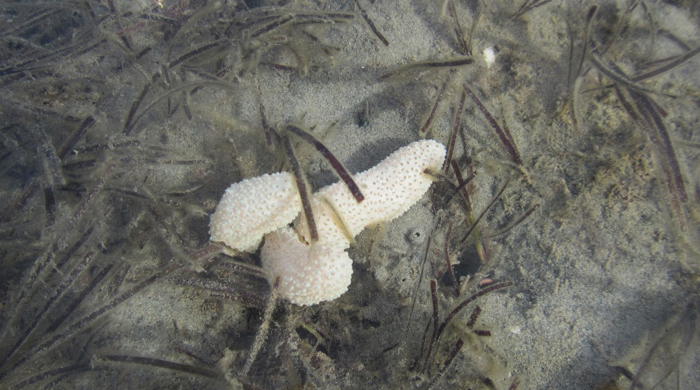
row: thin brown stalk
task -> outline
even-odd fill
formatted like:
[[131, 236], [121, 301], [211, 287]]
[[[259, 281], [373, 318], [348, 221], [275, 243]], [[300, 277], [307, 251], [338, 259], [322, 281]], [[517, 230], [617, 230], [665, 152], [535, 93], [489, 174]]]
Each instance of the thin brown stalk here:
[[61, 161], [51, 141], [45, 131], [41, 127], [37, 131], [37, 135], [40, 139], [37, 148], [37, 152], [44, 166], [44, 170], [47, 182], [49, 186], [63, 186], [66, 182], [61, 169]]
[[416, 291], [413, 296], [409, 318], [407, 324], [407, 328], [411, 323], [412, 316], [416, 304], [418, 295], [417, 292], [418, 291], [422, 281], [426, 264], [428, 260], [428, 255], [430, 248], [432, 242], [433, 234], [437, 225], [441, 218], [438, 215], [433, 222], [427, 237], [425, 249], [422, 256], [421, 267], [415, 291]]
[[449, 245], [452, 228], [452, 224], [450, 224], [446, 233], [444, 246], [443, 251], [444, 251], [445, 261], [449, 275], [455, 289], [457, 296], [459, 296], [460, 292], [460, 288], [454, 271], [450, 257]]
[[[182, 268], [182, 265], [175, 263], [143, 280], [110, 301], [77, 320], [60, 332], [56, 334], [48, 340], [34, 349], [27, 357], [28, 358], [44, 351], [52, 347], [58, 342], [66, 339], [74, 335], [117, 306], [152, 284], [157, 280], [162, 278], [168, 275], [175, 270]], [[12, 370], [24, 363], [27, 360], [23, 359], [14, 365]]]
[[[472, 207], [469, 195], [469, 191], [466, 186], [463, 186], [461, 191], [462, 197], [464, 203], [465, 211], [470, 214]], [[451, 163], [455, 172], [456, 177], [460, 186], [465, 183], [461, 170], [459, 166], [455, 160], [452, 160]], [[474, 177], [473, 173], [470, 177]]]
[[251, 349], [241, 372], [244, 377], [248, 373], [267, 337], [269, 331], [269, 327], [272, 317], [272, 315], [277, 304], [277, 299], [279, 295], [279, 287], [280, 279], [278, 276], [273, 285], [266, 305], [263, 314], [263, 321], [256, 335]]
[[217, 371], [188, 364], [178, 363], [161, 359], [140, 356], [126, 355], [98, 355], [93, 357], [95, 362], [110, 362], [129, 363], [159, 368], [163, 368], [188, 374], [196, 375], [208, 378], [221, 379], [221, 374]]
[[446, 371], [450, 366], [452, 362], [457, 355], [461, 349], [463, 345], [463, 339], [459, 338], [445, 361], [439, 370], [427, 386], [426, 390], [433, 388], [435, 384], [439, 381]]
[[[261, 117], [262, 125], [266, 141], [268, 146], [272, 146], [272, 137], [273, 131], [270, 126], [265, 112], [265, 108], [262, 102], [262, 95], [259, 83], [256, 77], [256, 84], [258, 92], [258, 100], [259, 110]], [[280, 140], [279, 135], [275, 133], [278, 143]]]
[[85, 243], [94, 231], [94, 226], [89, 227], [83, 234], [69, 249], [59, 260], [55, 262], [54, 266], [54, 270], [56, 271], [60, 270], [63, 266], [73, 255], [81, 246], [85, 244]]
[[65, 158], [67, 154], [73, 150], [75, 146], [84, 135], [90, 127], [96, 123], [96, 120], [92, 116], [88, 116], [76, 130], [72, 135], [66, 142], [62, 147], [58, 153], [58, 157], [61, 159]]
[[179, 285], [198, 288], [207, 291], [213, 296], [220, 296], [235, 301], [240, 302], [253, 307], [264, 307], [264, 300], [253, 292], [249, 291], [239, 284], [233, 285], [222, 283], [212, 280], [204, 280], [193, 277], [188, 278], [182, 277], [177, 278], [171, 278], [166, 281]]
[[500, 197], [508, 185], [508, 180], [499, 191], [489, 203], [487, 206], [477, 218], [467, 232], [460, 242], [460, 243], [464, 243], [469, 237], [480, 221], [484, 217], [486, 213]]
[[54, 188], [53, 186], [49, 186], [44, 189], [44, 194], [46, 217], [46, 222], [45, 227], [49, 228], [54, 225], [55, 219], [56, 206], [55, 201]]
[[437, 281], [433, 279], [430, 281], [431, 297], [431, 301], [433, 310], [432, 314], [433, 324], [433, 337], [435, 337], [437, 330], [439, 318], [439, 308], [438, 304], [437, 285]]
[[459, 185], [454, 188], [453, 193], [449, 196], [445, 202], [445, 208], [451, 202], [455, 195], [459, 193], [460, 191], [464, 191], [467, 185], [469, 185], [476, 175], [476, 173], [473, 173], [465, 179], [461, 178], [461, 174], [459, 175], [458, 180]]
[[656, 76], [671, 70], [676, 67], [689, 60], [700, 52], [700, 47], [698, 47], [682, 55], [675, 60], [665, 65], [653, 70], [631, 78], [632, 81], [640, 81], [648, 79]]
[[365, 199], [359, 187], [352, 178], [351, 174], [347, 170], [342, 164], [324, 144], [317, 139], [311, 134], [291, 124], [287, 129], [308, 143], [314, 146], [331, 165], [334, 170], [346, 185], [357, 202], [360, 203]]
[[473, 53], [473, 39], [475, 35], [483, 10], [485, 7], [482, 2], [478, 2], [476, 11], [472, 19], [472, 23], [470, 29], [469, 34], [466, 41], [467, 45], [467, 49], [466, 54], [471, 56]]
[[513, 282], [508, 281], [492, 285], [472, 295], [468, 298], [463, 301], [451, 311], [447, 317], [443, 321], [440, 325], [437, 332], [437, 342], [441, 336], [443, 332], [452, 319], [462, 310], [472, 302], [481, 297], [491, 292], [507, 287], [512, 286]]
[[520, 379], [516, 377], [513, 381], [511, 385], [508, 389], [509, 390], [517, 390], [518, 386], [519, 388]]
[[54, 243], [51, 248], [47, 250], [43, 257], [37, 260], [34, 267], [30, 272], [16, 301], [17, 310], [29, 292], [35, 287], [35, 283], [46, 269], [47, 265], [55, 258], [56, 253], [66, 248], [68, 237], [72, 234], [76, 224], [81, 218], [91, 201], [104, 184], [111, 173], [113, 166], [109, 166], [106, 170], [95, 183], [93, 187], [80, 204], [75, 210], [73, 215], [63, 227], [60, 235]]
[[47, 333], [55, 331], [80, 305], [84, 300], [99, 284], [110, 271], [113, 267], [112, 263], [101, 270], [83, 290], [78, 295], [65, 310], [61, 312], [60, 316], [55, 319], [47, 329]]
[[655, 109], [654, 105], [649, 98], [645, 95], [632, 90], [628, 90], [636, 106], [638, 112], [644, 120], [640, 122], [647, 128], [649, 137], [657, 150], [657, 154], [663, 170], [669, 194], [671, 198], [671, 205], [674, 213], [678, 219], [679, 229], [686, 230], [686, 220], [681, 204], [687, 201], [687, 195], [681, 171], [668, 133], [660, 115]]
[[425, 357], [423, 369], [425, 370], [429, 369], [429, 360], [431, 355], [437, 339], [437, 335], [439, 319], [438, 305], [437, 284], [436, 280], [432, 279], [430, 282], [431, 296], [431, 301], [433, 310], [432, 313], [432, 328], [433, 330]]
[[101, 150], [108, 150], [112, 149], [123, 148], [136, 147], [141, 146], [141, 141], [137, 140], [129, 140], [121, 142], [113, 143], [102, 143], [92, 144], [78, 150], [79, 153], [84, 153], [93, 152]]
[[567, 76], [567, 80], [568, 86], [572, 84], [573, 65], [574, 51], [574, 39], [573, 32], [570, 21], [567, 18], [566, 22], [567, 30], [569, 41], [569, 56]]
[[189, 106], [188, 99], [188, 95], [187, 91], [183, 91], [182, 94], [182, 103], [183, 109], [189, 121], [193, 120], [193, 116]]
[[223, 81], [207, 81], [197, 81], [177, 86], [178, 87], [172, 87], [160, 95], [155, 98], [137, 115], [135, 114], [140, 106], [144, 96], [140, 96], [138, 100], [132, 106], [133, 113], [131, 110], [125, 127], [124, 134], [129, 135], [138, 122], [156, 105], [175, 94], [184, 90], [199, 88], [210, 86], [218, 87], [231, 90], [236, 90], [236, 87]]
[[672, 174], [671, 180], [674, 182], [676, 189], [682, 202], [687, 201], [687, 195], [679, 164], [668, 132], [662, 118], [656, 109], [656, 105], [647, 95], [630, 90], [630, 93], [639, 111], [647, 120], [653, 124], [652, 128], [655, 128], [658, 133], [661, 143], [656, 145], [663, 151], [670, 166]]
[[454, 2], [450, 0], [447, 5], [450, 17], [453, 22], [453, 31], [456, 37], [458, 45], [461, 50], [462, 54], [471, 55], [471, 51], [469, 46], [467, 44], [462, 27], [459, 21], [454, 3]]
[[176, 351], [181, 353], [195, 360], [201, 364], [206, 365], [212, 366], [216, 364], [214, 361], [207, 360], [204, 358], [190, 351], [178, 346], [174, 347]]
[[413, 72], [418, 72], [428, 70], [439, 70], [457, 68], [472, 64], [475, 61], [470, 57], [461, 57], [457, 58], [440, 61], [435, 61], [415, 62], [400, 67], [380, 77], [380, 80], [384, 80], [392, 78], [398, 75]]
[[0, 375], [0, 379], [11, 373], [37, 355], [48, 350], [56, 344], [73, 336], [117, 306], [130, 298], [159, 279], [182, 267], [181, 265], [176, 263], [140, 282], [131, 288], [95, 310], [77, 320], [67, 327], [62, 331], [55, 334], [51, 337], [28, 353], [21, 359], [16, 362], [4, 372]]
[[40, 322], [44, 318], [46, 314], [53, 306], [56, 301], [63, 296], [64, 292], [71, 286], [78, 276], [88, 265], [93, 258], [94, 252], [90, 252], [84, 256], [80, 263], [75, 267], [71, 273], [64, 278], [63, 282], [54, 289], [52, 296], [47, 299], [42, 309], [34, 317], [30, 324], [24, 328], [23, 332], [18, 336], [15, 344], [4, 357], [0, 361], [0, 367], [4, 365], [7, 361], [11, 359], [17, 351], [26, 341], [34, 331]]
[[654, 93], [656, 92], [640, 85], [635, 82], [635, 81], [620, 73], [615, 71], [615, 67], [612, 68], [603, 63], [601, 59], [594, 53], [590, 57], [590, 61], [596, 68], [601, 73], [609, 78], [615, 82], [620, 84], [632, 90], [641, 92]]
[[657, 155], [662, 168], [666, 184], [671, 201], [671, 206], [674, 213], [678, 218], [679, 227], [684, 231], [685, 225], [685, 219], [681, 205], [682, 201], [673, 178], [674, 174], [668, 160], [661, 151], [662, 143], [655, 129], [654, 122], [649, 112], [642, 103], [637, 103], [638, 109], [641, 104], [642, 110], [638, 112], [632, 105], [627, 97], [632, 91], [626, 88], [623, 88], [616, 84], [615, 89], [619, 100], [625, 110], [631, 118], [641, 126], [647, 130], [647, 134], [650, 140], [657, 150]]
[[442, 99], [445, 90], [454, 72], [455, 71], [451, 71], [447, 78], [438, 92], [435, 102], [431, 110], [429, 115], [424, 124], [421, 128], [419, 133], [421, 136], [425, 136], [437, 112], [437, 110]]
[[279, 19], [272, 22], [251, 33], [249, 38], [256, 38], [262, 35], [272, 31], [290, 22], [295, 18], [291, 15], [287, 15], [287, 16], [279, 18]]
[[682, 358], [687, 352], [697, 331], [695, 325], [698, 309], [695, 304], [690, 304], [674, 325], [663, 330], [661, 335], [645, 353], [644, 358], [637, 363], [636, 372], [630, 377], [631, 383], [629, 389], [654, 389], [661, 388], [667, 377], [677, 370], [683, 370], [679, 366]]
[[53, 368], [32, 376], [27, 378], [13, 386], [12, 389], [16, 390], [24, 388], [38, 382], [40, 382], [49, 378], [64, 374], [75, 373], [88, 370], [89, 366], [86, 364], [75, 364]]
[[526, 0], [512, 17], [513, 18], [519, 17], [535, 9], [544, 5], [548, 4], [552, 0]]
[[380, 41], [386, 46], [390, 45], [389, 44], [388, 40], [386, 39], [376, 27], [372, 21], [369, 17], [367, 13], [360, 5], [358, 0], [354, 0], [357, 6], [360, 11], [361, 15], [371, 30]]
[[289, 136], [285, 135], [283, 138], [283, 142], [287, 156], [293, 171], [299, 195], [302, 203], [303, 209], [307, 224], [311, 241], [314, 242], [318, 241], [319, 237], [310, 199], [310, 193], [307, 186], [305, 177], [298, 160]]
[[104, 185], [111, 175], [115, 166], [110, 164], [95, 182], [92, 187], [83, 200], [74, 211], [72, 218], [71, 217], [63, 228], [63, 233], [56, 242], [53, 247], [54, 252], [65, 248], [68, 235], [74, 230], [75, 226], [82, 216], [93, 199]]
[[221, 42], [217, 41], [216, 42], [212, 42], [199, 47], [184, 54], [172, 61], [168, 65], [168, 69], [171, 69], [183, 62], [184, 62], [196, 56], [221, 44]]
[[252, 265], [238, 262], [230, 261], [222, 261], [216, 264], [217, 267], [223, 267], [231, 270], [238, 273], [248, 274], [249, 275], [260, 278], [266, 278], [266, 273], [262, 268]]
[[539, 204], [535, 204], [526, 211], [512, 223], [498, 232], [493, 234], [482, 237], [482, 240], [496, 238], [501, 236], [508, 232], [517, 226], [530, 216], [531, 214], [539, 208]]
[[131, 268], [130, 264], [126, 264], [119, 269], [119, 270], [115, 272], [115, 276], [111, 280], [107, 288], [107, 292], [109, 297], [113, 297], [119, 290], [123, 284]]
[[515, 145], [501, 128], [497, 121], [493, 117], [485, 107], [481, 101], [465, 83], [463, 86], [464, 89], [482, 113], [486, 118], [488, 122], [494, 130], [514, 162], [518, 165], [522, 165], [522, 161], [519, 153]]
[[[462, 90], [462, 92], [458, 106], [455, 116], [452, 129], [449, 140], [446, 161], [451, 162], [452, 160], [454, 149], [456, 142], [456, 138], [461, 120], [461, 116], [463, 111], [464, 105], [466, 98], [466, 92]], [[445, 175], [449, 174], [451, 164], [449, 163], [445, 165]]]
[[481, 309], [479, 305], [476, 305], [476, 306], [472, 312], [466, 324], [466, 326], [470, 329], [472, 329], [482, 310]]
[[618, 99], [626, 112], [635, 122], [642, 124], [640, 116], [629, 101], [624, 89], [617, 84], [614, 84], [614, 86]]
[[150, 90], [151, 85], [150, 83], [145, 85], [141, 92], [137, 97], [133, 103], [127, 116], [123, 130], [124, 134], [129, 135], [133, 129], [133, 123], [134, 117], [145, 97]]
[[[425, 351], [427, 335], [431, 327], [432, 322], [430, 321], [426, 321], [426, 327], [425, 327], [421, 341], [421, 353]], [[422, 359], [420, 358], [424, 355], [421, 354], [414, 360], [409, 367], [409, 371], [414, 371], [418, 366], [418, 365]]]
[[[586, 57], [587, 59], [588, 53], [589, 43], [592, 25], [592, 21], [593, 21], [598, 10], [598, 7], [594, 5], [589, 10], [587, 14], [585, 35], [584, 36], [582, 52], [577, 65], [576, 71], [573, 75], [574, 79], [578, 78], [581, 74]], [[568, 80], [570, 84], [573, 81], [571, 71], [571, 63], [573, 59], [573, 33], [571, 30], [570, 26], [567, 21], [567, 25], [569, 28], [570, 42], [571, 46], [570, 59], [570, 70]]]
[[83, 170], [91, 168], [97, 165], [97, 159], [93, 158], [63, 164], [62, 169], [67, 172], [71, 172]]

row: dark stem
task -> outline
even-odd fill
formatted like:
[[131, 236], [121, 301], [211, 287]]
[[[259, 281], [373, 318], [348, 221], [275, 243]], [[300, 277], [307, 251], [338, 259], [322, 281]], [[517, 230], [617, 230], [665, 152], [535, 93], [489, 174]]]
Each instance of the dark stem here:
[[302, 204], [309, 231], [311, 241], [314, 242], [318, 241], [318, 232], [310, 200], [310, 195], [307, 187], [305, 178], [299, 162], [296, 156], [293, 146], [289, 137], [285, 135], [283, 141], [286, 153], [294, 174], [296, 183]]

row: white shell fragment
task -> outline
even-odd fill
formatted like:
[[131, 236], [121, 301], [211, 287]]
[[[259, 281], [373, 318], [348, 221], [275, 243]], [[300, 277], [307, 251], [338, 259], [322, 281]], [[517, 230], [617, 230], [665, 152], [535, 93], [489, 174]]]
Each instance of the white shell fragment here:
[[492, 47], [487, 47], [487, 48], [483, 50], [483, 57], [487, 68], [489, 68], [495, 63], [496, 59], [496, 52], [494, 48]]
[[[237, 250], [255, 251], [265, 234], [265, 242], [261, 251], [262, 263], [272, 286], [279, 280], [278, 289], [279, 295], [298, 305], [310, 305], [337, 298], [345, 292], [350, 284], [352, 273], [352, 262], [346, 251], [354, 237], [369, 225], [392, 220], [403, 214], [425, 194], [432, 182], [431, 177], [424, 172], [428, 169], [438, 172], [442, 167], [446, 152], [444, 146], [433, 140], [422, 140], [401, 148], [374, 167], [353, 177], [366, 198], [361, 204], [357, 202], [345, 184], [341, 182], [323, 188], [310, 197], [320, 240], [311, 244], [305, 219], [301, 213], [301, 203], [293, 177], [285, 172], [248, 179], [232, 185], [227, 190], [211, 218], [210, 231], [212, 241], [220, 241]], [[294, 227], [286, 226], [296, 217]]]
[[291, 223], [301, 210], [301, 203], [293, 177], [287, 172], [281, 172], [248, 179], [233, 184], [227, 189], [210, 220], [210, 231], [211, 241], [222, 242], [232, 248], [243, 251], [254, 252], [260, 245], [263, 235]]

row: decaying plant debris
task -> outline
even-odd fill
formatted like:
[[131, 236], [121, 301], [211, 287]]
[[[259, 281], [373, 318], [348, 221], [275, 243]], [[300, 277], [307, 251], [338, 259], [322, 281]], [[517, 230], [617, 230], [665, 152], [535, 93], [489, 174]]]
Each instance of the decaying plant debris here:
[[[368, 1], [295, 1], [92, 0], [79, 2], [6, 2], [0, 5], [0, 124], [0, 193], [5, 201], [0, 209], [0, 388], [110, 388], [467, 388], [480, 389], [580, 388], [697, 387], [698, 332], [699, 214], [698, 49], [700, 45], [700, 8], [694, 1], [660, 2], [628, 0], [609, 2], [495, 1], [388, 2]], [[349, 249], [356, 260], [351, 289], [338, 300], [303, 308], [276, 299], [255, 254], [242, 254], [209, 242], [208, 219], [226, 187], [244, 178], [287, 169], [295, 174], [301, 195], [342, 179], [359, 202], [364, 197], [351, 174], [369, 168], [397, 148], [422, 137], [434, 138], [447, 146], [447, 161], [441, 172], [424, 172], [435, 180], [430, 193], [401, 219], [363, 231]], [[304, 216], [312, 226], [313, 211], [308, 201]]]

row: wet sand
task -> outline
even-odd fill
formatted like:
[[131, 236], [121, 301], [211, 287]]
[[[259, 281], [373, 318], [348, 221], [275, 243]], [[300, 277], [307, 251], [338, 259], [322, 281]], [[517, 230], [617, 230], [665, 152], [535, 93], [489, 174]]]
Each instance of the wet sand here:
[[[154, 388], [179, 385], [184, 388], [320, 388], [324, 389], [473, 388], [563, 389], [628, 388], [636, 381], [646, 388], [687, 389], [699, 387], [697, 311], [700, 262], [698, 239], [698, 60], [694, 57], [663, 74], [627, 85], [604, 74], [611, 69], [629, 79], [674, 61], [656, 62], [700, 46], [700, 8], [689, 1], [678, 6], [645, 3], [628, 12], [626, 2], [601, 4], [591, 23], [588, 49], [581, 63], [590, 4], [547, 3], [516, 16], [520, 6], [504, 2], [454, 4], [473, 62], [448, 68], [442, 62], [468, 57], [457, 37], [448, 5], [418, 2], [359, 2], [389, 45], [384, 45], [352, 4], [327, 3], [325, 12], [354, 12], [348, 23], [294, 23], [260, 36], [243, 20], [240, 34], [225, 28], [235, 13], [212, 4], [200, 9], [190, 3], [182, 14], [175, 5], [116, 4], [120, 17], [99, 23], [107, 42], [62, 62], [60, 54], [46, 66], [54, 73], [17, 79], [1, 88], [4, 121], [30, 130], [5, 129], [5, 149], [14, 152], [4, 164], [3, 197], [20, 201], [30, 182], [56, 187], [56, 223], [48, 225], [46, 200], [38, 190], [23, 204], [5, 212], [3, 269], [20, 269], [4, 283], [4, 351], [11, 346], [61, 280], [34, 288], [20, 308], [13, 303], [36, 262], [63, 237], [67, 244], [57, 252], [57, 259], [89, 229], [93, 231], [67, 262], [66, 276], [85, 253], [96, 252], [87, 271], [48, 312], [46, 322], [68, 310], [69, 302], [106, 266], [114, 268], [62, 326], [75, 322], [169, 265], [182, 265], [47, 350], [29, 354], [53, 333], [41, 322], [16, 355], [36, 356], [0, 380], [12, 384], [58, 365], [80, 364], [87, 368], [58, 382], [58, 387]], [[256, 255], [189, 262], [187, 254], [208, 245], [208, 218], [229, 183], [285, 168], [282, 147], [267, 147], [259, 104], [263, 104], [267, 123], [280, 131], [293, 122], [315, 134], [352, 173], [366, 170], [400, 147], [425, 136], [447, 144], [465, 84], [518, 148], [519, 164], [469, 95], [465, 100], [453, 157], [465, 175], [471, 168], [477, 175], [468, 188], [471, 212], [460, 194], [447, 204], [457, 182], [453, 170], [414, 207], [395, 221], [363, 231], [349, 251], [356, 268], [349, 291], [335, 301], [303, 308], [279, 301], [266, 341], [247, 376], [239, 374], [259, 329], [269, 286], [265, 280], [230, 268], [233, 261], [259, 265]], [[645, 109], [619, 98], [614, 87], [647, 95], [660, 105], [688, 199], [682, 201], [668, 176], [669, 152], [656, 130], [634, 114]], [[298, 142], [297, 152], [314, 190], [337, 180], [328, 163], [311, 147]], [[434, 325], [472, 294], [481, 295], [449, 322], [426, 360]], [[63, 157], [60, 150], [87, 114], [97, 120]], [[208, 370], [199, 373], [149, 362], [123, 362], [125, 356], [166, 360]], [[90, 190], [105, 176], [106, 181], [84, 213], [75, 217]], [[507, 182], [507, 187], [464, 242], [469, 227]], [[58, 177], [83, 185], [82, 191], [59, 190]], [[177, 57], [211, 43], [215, 47], [177, 63]], [[48, 144], [60, 159], [59, 169], [40, 151]], [[460, 294], [444, 264], [446, 251], [453, 266]], [[176, 33], [163, 24], [168, 17], [184, 26]], [[94, 159], [92, 166], [71, 170], [70, 164]], [[492, 64], [482, 55], [488, 47], [496, 53]], [[7, 36], [19, 36], [24, 29], [9, 26]], [[473, 325], [468, 320], [477, 304], [481, 311]], [[429, 61], [418, 71], [399, 67]], [[59, 114], [59, 118], [26, 107], [42, 108]], [[86, 31], [88, 22], [80, 20], [74, 31]], [[22, 178], [6, 174], [30, 167]], [[479, 294], [499, 282], [513, 284]], [[96, 14], [109, 14], [104, 5], [95, 7]], [[297, 21], [313, 14], [294, 11]], [[420, 131], [437, 106], [425, 134]], [[300, 9], [319, 11], [311, 2]]]

